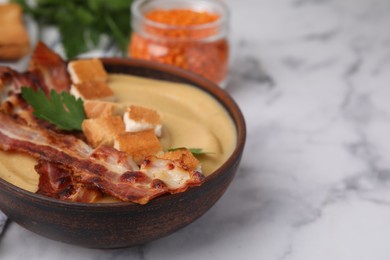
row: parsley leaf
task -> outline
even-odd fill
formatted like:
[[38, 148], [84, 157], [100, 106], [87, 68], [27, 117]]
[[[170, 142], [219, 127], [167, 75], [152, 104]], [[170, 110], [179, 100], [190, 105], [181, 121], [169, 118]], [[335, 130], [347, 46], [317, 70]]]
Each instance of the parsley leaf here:
[[170, 151], [175, 151], [184, 149], [188, 149], [193, 155], [200, 155], [213, 154], [215, 153], [209, 152], [204, 152], [202, 148], [190, 148], [182, 147], [178, 147], [176, 148], [169, 148], [167, 149], [168, 153]]
[[81, 130], [81, 125], [83, 121], [86, 117], [84, 112], [83, 103], [82, 99], [77, 99], [68, 92], [63, 92], [60, 94], [53, 90], [50, 93], [50, 98], [48, 98], [42, 90], [35, 91], [29, 87], [22, 87], [22, 96], [26, 101], [29, 104], [34, 108], [33, 114], [38, 118], [45, 120], [55, 125], [62, 130]]
[[33, 1], [34, 5], [28, 0], [10, 0], [18, 3], [26, 14], [30, 14], [38, 23], [40, 27], [45, 26], [57, 26], [61, 34], [62, 41], [67, 58], [71, 59], [93, 47], [98, 47], [101, 35], [108, 35], [120, 50], [125, 55], [131, 31], [131, 15], [129, 10], [133, 0], [115, 0], [111, 1], [105, 0], [39, 0]]

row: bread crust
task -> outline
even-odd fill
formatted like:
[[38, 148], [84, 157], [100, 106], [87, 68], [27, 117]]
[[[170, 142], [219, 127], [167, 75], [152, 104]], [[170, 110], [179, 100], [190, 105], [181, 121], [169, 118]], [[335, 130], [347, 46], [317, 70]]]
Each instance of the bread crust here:
[[108, 76], [100, 59], [95, 58], [91, 59], [85, 59], [77, 60], [73, 61], [68, 64], [68, 70], [71, 77], [72, 83], [77, 84], [87, 82], [105, 82], [108, 80]]
[[115, 101], [116, 98], [113, 92], [105, 82], [102, 82], [98, 81], [94, 82], [90, 81], [91, 82], [84, 82], [80, 83], [72, 84], [70, 91], [72, 95], [76, 96], [77, 98], [81, 98], [84, 100], [92, 99], [106, 101]]
[[150, 155], [155, 155], [163, 149], [160, 143], [153, 130], [146, 130], [144, 131], [131, 133], [127, 132], [119, 134], [115, 139], [114, 149], [115, 148], [119, 150], [123, 151], [132, 156], [135, 162], [139, 165], [144, 159], [144, 158]]
[[120, 116], [109, 116], [105, 117], [101, 117], [92, 119], [87, 119], [83, 121], [82, 126], [82, 130], [88, 141], [93, 147], [97, 147], [101, 145], [113, 146], [115, 138], [118, 134], [123, 133], [125, 129], [124, 124]]
[[20, 6], [16, 4], [11, 3], [9, 4], [0, 4], [0, 60], [14, 60], [19, 59], [29, 53], [30, 49], [30, 42], [29, 37], [27, 31], [23, 22], [22, 14], [22, 10]]
[[122, 115], [124, 111], [124, 106], [118, 103], [102, 101], [98, 100], [85, 100], [84, 103], [84, 110], [87, 118], [94, 118], [112, 116], [122, 116]]

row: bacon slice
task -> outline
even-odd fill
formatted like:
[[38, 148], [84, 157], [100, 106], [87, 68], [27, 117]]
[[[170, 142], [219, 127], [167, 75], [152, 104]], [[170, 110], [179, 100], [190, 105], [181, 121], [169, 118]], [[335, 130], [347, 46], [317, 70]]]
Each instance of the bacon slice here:
[[20, 73], [10, 68], [6, 67], [0, 66], [0, 102], [3, 102], [7, 98], [12, 95], [21, 93], [21, 86], [29, 86], [37, 90], [39, 84], [39, 80], [37, 76], [30, 72]]
[[188, 187], [200, 185], [204, 180], [204, 176], [199, 171], [190, 169], [184, 164], [178, 160], [171, 160], [160, 158], [156, 156], [148, 156], [141, 165], [140, 171], [144, 173], [150, 178], [154, 179], [158, 179], [162, 181], [167, 187], [171, 193], [177, 193], [185, 191]]
[[21, 96], [21, 86], [29, 86], [36, 89], [36, 81], [31, 73], [20, 73], [9, 68], [0, 66], [0, 110], [6, 114], [19, 119], [23, 121], [27, 124], [36, 124], [36, 120], [32, 113], [32, 109], [25, 101]]
[[51, 90], [55, 90], [59, 93], [63, 91], [69, 91], [71, 84], [69, 74], [68, 74], [65, 61], [57, 54], [50, 49], [42, 42], [38, 42], [35, 48], [30, 61], [29, 67], [29, 71], [38, 76], [40, 80], [41, 86], [45, 93], [49, 94]]
[[20, 73], [9, 68], [0, 66], [0, 90], [1, 92], [0, 97], [8, 96], [11, 94], [19, 94], [22, 86], [30, 86], [36, 89], [41, 88], [48, 95], [51, 90], [55, 90], [59, 93], [63, 91], [69, 91], [71, 83], [69, 74], [68, 74], [65, 61], [57, 54], [50, 49], [42, 42], [39, 42], [35, 48], [31, 58], [28, 72]]
[[[63, 168], [70, 170], [76, 182], [80, 182], [89, 185], [93, 185], [105, 193], [125, 201], [130, 201], [142, 204], [147, 203], [150, 199], [168, 192], [176, 193], [177, 187], [171, 191], [164, 182], [139, 171], [132, 159], [124, 153], [108, 147], [101, 147], [95, 150], [82, 141], [70, 135], [65, 135], [52, 132], [45, 129], [36, 128], [26, 125], [17, 122], [5, 114], [0, 112], [0, 149], [7, 151], [14, 151], [28, 154], [35, 158], [51, 162], [59, 165]], [[183, 183], [183, 190], [190, 182], [193, 187], [193, 185], [200, 185], [202, 180], [193, 175], [194, 181]]]
[[38, 164], [35, 167], [35, 169], [40, 176], [38, 189], [37, 193], [50, 197], [65, 200], [80, 202], [88, 202], [86, 203], [94, 202], [98, 199], [102, 197], [102, 193], [95, 188], [84, 185], [73, 181], [71, 171], [68, 169], [64, 168], [57, 164], [51, 163], [46, 161], [40, 160]]

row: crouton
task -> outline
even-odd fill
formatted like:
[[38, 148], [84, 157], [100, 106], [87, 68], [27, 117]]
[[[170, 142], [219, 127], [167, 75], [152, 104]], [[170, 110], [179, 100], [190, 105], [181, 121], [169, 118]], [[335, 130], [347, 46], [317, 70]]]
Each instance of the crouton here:
[[115, 137], [119, 134], [124, 132], [125, 128], [124, 129], [124, 124], [120, 116], [110, 116], [106, 117], [102, 117], [91, 119], [87, 119], [83, 121], [82, 125], [82, 129], [89, 143], [94, 147], [101, 145], [113, 146]]
[[128, 132], [120, 134], [116, 137], [114, 144], [114, 148], [119, 149], [117, 150], [123, 151], [132, 156], [134, 160], [137, 164], [141, 164], [145, 157], [150, 155], [154, 155], [161, 151], [162, 151], [162, 147], [160, 143], [153, 130], [147, 130], [139, 132], [131, 133]]
[[68, 64], [68, 71], [71, 77], [72, 82], [75, 84], [94, 81], [107, 82], [108, 76], [100, 59], [83, 59], [79, 60], [73, 61]]
[[27, 54], [30, 50], [30, 42], [28, 34], [23, 21], [22, 11], [21, 7], [17, 4], [11, 3], [5, 4], [0, 4], [0, 60], [16, 60], [21, 58]]
[[85, 100], [84, 103], [84, 110], [87, 118], [107, 117], [108, 116], [122, 116], [123, 114], [124, 109], [123, 105], [118, 103], [108, 102], [96, 100]]
[[153, 129], [157, 137], [161, 137], [161, 130], [162, 126], [159, 114], [154, 110], [139, 106], [131, 105], [124, 114], [123, 119], [125, 124], [125, 128], [127, 132], [135, 132], [142, 131], [150, 129]]
[[92, 81], [90, 82], [86, 82], [74, 84], [72, 84], [70, 91], [71, 94], [77, 98], [80, 98], [84, 100], [96, 100], [111, 101], [115, 101], [115, 96], [113, 92], [105, 82]]

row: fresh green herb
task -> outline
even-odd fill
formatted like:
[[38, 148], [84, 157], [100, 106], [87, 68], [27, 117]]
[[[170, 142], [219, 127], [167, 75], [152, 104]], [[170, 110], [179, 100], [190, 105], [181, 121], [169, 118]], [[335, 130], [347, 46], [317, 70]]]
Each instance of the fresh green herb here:
[[57, 26], [61, 34], [63, 44], [67, 57], [71, 59], [86, 51], [91, 47], [97, 47], [101, 35], [105, 34], [112, 38], [118, 47], [125, 54], [131, 30], [130, 23], [130, 7], [133, 0], [115, 0], [111, 1], [105, 0], [36, 0], [34, 6], [27, 4], [31, 1], [25, 0], [11, 0], [21, 5], [25, 13], [29, 14], [38, 22], [40, 26], [51, 25]]
[[41, 119], [48, 121], [56, 126], [60, 129], [65, 130], [81, 130], [81, 125], [83, 121], [86, 117], [84, 112], [83, 103], [82, 99], [77, 99], [68, 92], [63, 92], [60, 94], [53, 90], [50, 93], [50, 98], [48, 98], [42, 90], [35, 91], [29, 87], [22, 87], [22, 96], [34, 109], [33, 115]]
[[166, 150], [169, 151], [174, 151], [178, 150], [187, 149], [194, 155], [200, 155], [213, 154], [215, 153], [209, 152], [204, 152], [202, 148], [190, 148], [182, 147], [179, 147], [175, 148], [170, 148]]

